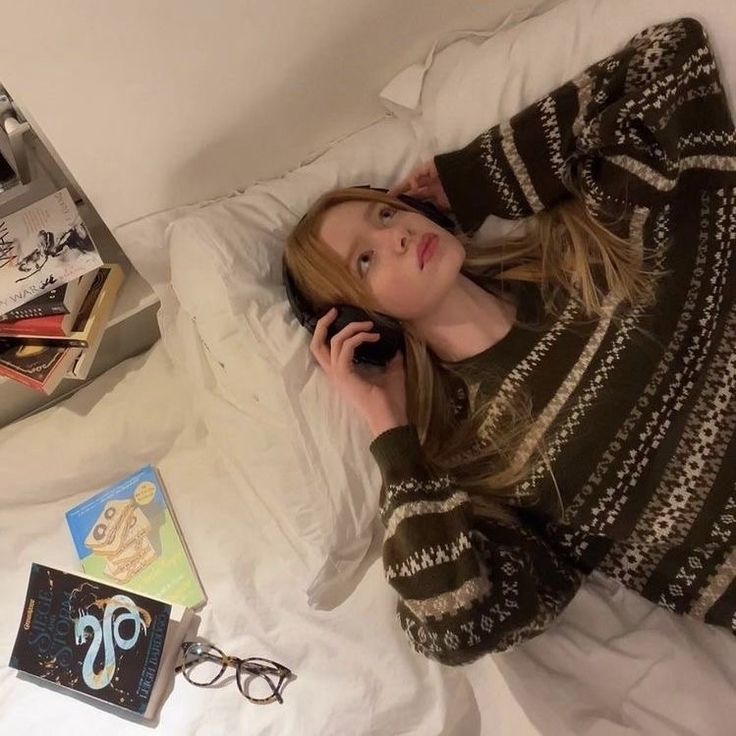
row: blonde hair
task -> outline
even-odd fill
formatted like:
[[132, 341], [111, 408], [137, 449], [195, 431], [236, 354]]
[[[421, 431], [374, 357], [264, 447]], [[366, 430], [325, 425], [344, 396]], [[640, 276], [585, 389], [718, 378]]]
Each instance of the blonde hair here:
[[[620, 316], [606, 311], [606, 300], [645, 307], [654, 303], [656, 280], [666, 272], [645, 269], [641, 243], [612, 233], [618, 222], [612, 220], [604, 225], [589, 213], [581, 196], [572, 196], [554, 207], [521, 221], [524, 227], [499, 241], [478, 244], [461, 232], [455, 234], [467, 250], [461, 273], [474, 280], [482, 279], [492, 291], [494, 282], [525, 281], [539, 285], [545, 313], [559, 318], [567, 298], [575, 300], [587, 320], [606, 316], [616, 321]], [[520, 493], [519, 484], [530, 476], [533, 465], [540, 458], [549, 465], [543, 436], [526, 453], [519, 451], [533, 424], [531, 399], [526, 390], [508, 397], [500, 392], [469, 408], [465, 417], [456, 412], [458, 389], [468, 392], [450, 366], [439, 360], [405, 323], [408, 421], [416, 426], [428, 464], [436, 473], [449, 473], [470, 495], [475, 512], [512, 524], [515, 518], [511, 505], [533, 505], [541, 500], [536, 492]], [[303, 295], [318, 309], [337, 304], [352, 304], [369, 312], [373, 320], [381, 320], [369, 290], [317, 235], [326, 212], [339, 203], [358, 200], [382, 202], [400, 210], [413, 211], [410, 206], [381, 192], [359, 188], [330, 190], [318, 198], [286, 239], [285, 261]], [[495, 421], [492, 433], [486, 428], [491, 410]]]

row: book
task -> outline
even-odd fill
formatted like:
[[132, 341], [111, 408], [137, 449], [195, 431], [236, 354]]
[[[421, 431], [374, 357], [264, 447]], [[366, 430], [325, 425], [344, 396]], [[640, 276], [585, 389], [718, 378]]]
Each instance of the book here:
[[[72, 380], [87, 380], [101, 343], [104, 331], [100, 329], [84, 349], [78, 349], [78, 353], [68, 368], [65, 377]], [[74, 348], [66, 348], [71, 350]]]
[[123, 273], [119, 264], [103, 264], [98, 269], [91, 285], [79, 309], [77, 317], [70, 333], [64, 336], [35, 335], [28, 332], [13, 334], [11, 339], [27, 345], [58, 347], [75, 347], [86, 348], [99, 339], [107, 324], [123, 280]]
[[12, 320], [60, 314], [68, 314], [70, 310], [70, 303], [75, 295], [76, 289], [80, 283], [81, 279], [76, 279], [44, 293], [21, 306], [13, 309], [4, 314], [0, 315], [0, 322]]
[[[66, 313], [59, 313], [40, 316], [31, 316], [17, 319], [0, 321], [0, 337], [12, 337], [16, 335], [29, 334], [40, 336], [68, 336], [73, 328], [84, 299], [94, 281], [98, 268], [63, 287], [70, 297], [65, 304]], [[72, 284], [73, 288], [65, 288]]]
[[5, 341], [0, 341], [0, 375], [14, 380], [30, 388], [48, 395], [52, 393], [67, 374], [73, 367], [81, 351], [77, 348], [58, 348], [43, 346], [31, 346]]
[[67, 511], [66, 518], [79, 560], [85, 573], [139, 592], [196, 609], [207, 600], [162, 480], [154, 467], [149, 465], [96, 494], [84, 502]]
[[79, 353], [71, 363], [67, 369], [65, 378], [72, 380], [78, 380], [82, 381], [87, 379], [94, 362], [94, 359], [99, 348], [99, 340], [95, 345], [91, 345], [85, 349], [80, 349]]
[[148, 720], [155, 719], [175, 675], [175, 661], [194, 614], [189, 609], [120, 588], [84, 575], [32, 563], [19, 629], [8, 665], [34, 680], [42, 680], [61, 692], [74, 695], [123, 715], [132, 715]]
[[18, 211], [0, 218], [0, 314], [4, 314], [61, 285], [69, 282], [102, 265], [101, 259], [89, 233], [68, 191], [64, 188]]

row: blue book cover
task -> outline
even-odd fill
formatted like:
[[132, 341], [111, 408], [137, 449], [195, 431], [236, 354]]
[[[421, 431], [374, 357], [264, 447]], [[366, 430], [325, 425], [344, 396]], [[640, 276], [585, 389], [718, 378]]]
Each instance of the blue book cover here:
[[66, 518], [77, 553], [85, 573], [110, 583], [192, 608], [196, 608], [207, 600], [158, 472], [151, 465], [145, 467], [93, 496], [81, 504], [67, 511]]

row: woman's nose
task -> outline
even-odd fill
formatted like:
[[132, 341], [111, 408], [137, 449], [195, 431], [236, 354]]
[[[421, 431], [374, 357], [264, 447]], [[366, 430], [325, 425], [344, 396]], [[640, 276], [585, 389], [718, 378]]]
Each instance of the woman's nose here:
[[409, 242], [409, 236], [405, 229], [401, 228], [390, 231], [385, 231], [387, 236], [385, 239], [384, 244], [397, 254], [403, 253], [407, 250]]

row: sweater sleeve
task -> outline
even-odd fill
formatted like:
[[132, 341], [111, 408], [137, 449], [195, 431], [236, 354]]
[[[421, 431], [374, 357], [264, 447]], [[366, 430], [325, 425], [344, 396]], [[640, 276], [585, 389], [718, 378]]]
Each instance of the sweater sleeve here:
[[490, 214], [509, 219], [526, 217], [550, 207], [577, 190], [593, 210], [621, 215], [628, 204], [650, 207], [674, 193], [685, 177], [713, 178], [713, 169], [732, 169], [736, 146], [733, 122], [706, 34], [699, 22], [689, 17], [647, 28], [632, 38], [622, 50], [600, 61], [510, 119], [487, 130], [462, 149], [435, 156], [434, 161], [452, 209], [465, 233], [473, 233]]
[[473, 515], [469, 496], [446, 475], [434, 476], [426, 462], [414, 425], [406, 425], [389, 430], [376, 437], [369, 448], [381, 470], [383, 481], [380, 499], [380, 515], [386, 530], [383, 546], [383, 564], [388, 581], [398, 594], [397, 616], [415, 651], [449, 665], [461, 665], [489, 652], [502, 651], [543, 632], [570, 601], [582, 583], [583, 574], [557, 554], [530, 528], [481, 519]]

